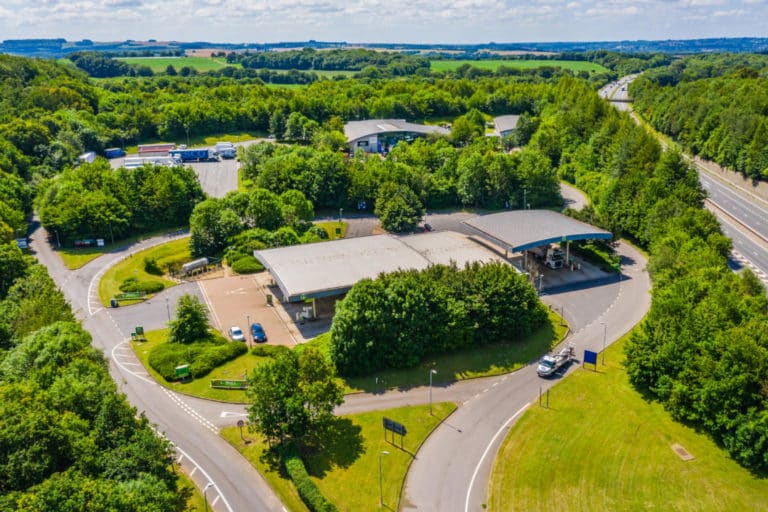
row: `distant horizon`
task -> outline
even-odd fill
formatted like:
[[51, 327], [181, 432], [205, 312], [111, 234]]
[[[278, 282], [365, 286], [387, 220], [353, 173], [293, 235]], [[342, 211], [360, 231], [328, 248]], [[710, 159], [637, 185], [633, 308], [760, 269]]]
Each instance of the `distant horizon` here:
[[4, 39], [42, 39], [55, 34], [69, 40], [121, 41], [125, 40], [202, 41], [231, 41], [223, 44], [243, 44], [247, 42], [308, 40], [329, 41], [379, 41], [371, 44], [482, 44], [486, 41], [505, 41], [511, 43], [550, 42], [651, 41], [758, 37], [743, 34], [766, 34], [765, 21], [768, 17], [768, 0], [481, 0], [366, 0], [362, 2], [341, 2], [337, 0], [251, 0], [247, 3], [240, 0], [86, 0], [79, 2], [56, 0], [34, 3], [27, 0], [0, 0], [0, 33]]

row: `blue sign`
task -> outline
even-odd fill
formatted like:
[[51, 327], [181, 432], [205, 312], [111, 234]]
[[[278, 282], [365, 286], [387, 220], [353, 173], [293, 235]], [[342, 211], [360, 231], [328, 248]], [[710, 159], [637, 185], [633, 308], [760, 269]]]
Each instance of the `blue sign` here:
[[584, 356], [583, 361], [585, 364], [588, 363], [592, 364], [597, 365], [597, 359], [598, 353], [593, 351], [585, 350], [584, 352]]

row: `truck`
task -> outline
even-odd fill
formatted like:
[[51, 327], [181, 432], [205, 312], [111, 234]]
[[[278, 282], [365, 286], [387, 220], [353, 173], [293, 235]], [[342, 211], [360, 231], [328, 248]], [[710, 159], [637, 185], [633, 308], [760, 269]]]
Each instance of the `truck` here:
[[564, 267], [564, 255], [562, 249], [557, 245], [548, 245], [534, 248], [529, 251], [537, 259], [543, 262], [544, 265], [552, 269], [558, 269]]
[[204, 148], [192, 149], [186, 148], [188, 149], [175, 149], [168, 152], [170, 157], [183, 161], [181, 162], [196, 161], [207, 161], [213, 158], [209, 148]]
[[539, 361], [537, 368], [537, 374], [541, 377], [549, 377], [555, 374], [575, 357], [574, 345], [570, 344], [558, 352], [545, 355]]
[[229, 142], [217, 142], [214, 149], [214, 155], [224, 159], [231, 159], [237, 157], [237, 150], [233, 143]]

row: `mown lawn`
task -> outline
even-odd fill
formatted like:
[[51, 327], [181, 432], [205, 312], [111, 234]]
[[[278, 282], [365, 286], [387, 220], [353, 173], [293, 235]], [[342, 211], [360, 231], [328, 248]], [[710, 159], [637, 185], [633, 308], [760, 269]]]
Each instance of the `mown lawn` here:
[[167, 229], [154, 231], [117, 240], [113, 245], [110, 240], [105, 239], [105, 247], [76, 248], [72, 247], [62, 247], [56, 249], [66, 267], [70, 270], [75, 270], [80, 268], [94, 259], [119, 247], [123, 247], [144, 239], [150, 238], [156, 235], [179, 230]]
[[[144, 262], [146, 258], [155, 258], [159, 267], [163, 269], [165, 263], [172, 260], [191, 261], [191, 256], [189, 245], [189, 238], [186, 237], [143, 250], [124, 259], [109, 269], [102, 278], [99, 284], [99, 297], [102, 304], [108, 306], [111, 298], [120, 292], [119, 285], [126, 279], [134, 277], [141, 281], [158, 281], [164, 283], [165, 288], [175, 286], [176, 282], [161, 276], [151, 275], [144, 270]], [[128, 304], [125, 302], [120, 305]]]
[[599, 64], [583, 61], [541, 60], [490, 60], [431, 60], [431, 71], [441, 72], [442, 71], [453, 71], [465, 64], [471, 65], [480, 69], [487, 69], [495, 71], [501, 66], [512, 68], [525, 69], [532, 69], [546, 66], [553, 67], [557, 67], [573, 71], [604, 72], [609, 70]]
[[[412, 406], [340, 417], [336, 430], [326, 441], [324, 448], [316, 455], [305, 459], [307, 470], [324, 495], [343, 512], [378, 510], [379, 494], [379, 459], [381, 455], [382, 492], [385, 509], [397, 510], [401, 491], [408, 467], [426, 438], [456, 407], [454, 403], [435, 403], [433, 407], [434, 415], [429, 415], [429, 406]], [[271, 467], [262, 456], [267, 446], [258, 435], [245, 432], [245, 437], [252, 442], [244, 444], [237, 426], [221, 430], [221, 435], [244, 455], [265, 477], [291, 511], [306, 511], [306, 507], [301, 503], [292, 483], [281, 474], [278, 468]], [[406, 426], [408, 434], [404, 438], [401, 450], [399, 435], [394, 445], [384, 439], [381, 419], [385, 416]]]
[[[345, 237], [348, 226], [348, 223], [344, 222], [332, 221], [327, 221], [325, 222], [316, 222], [315, 225], [320, 227], [324, 229], [327, 233], [330, 240], [340, 239]], [[336, 233], [337, 228], [341, 230], [339, 234]]]
[[252, 369], [270, 360], [270, 358], [257, 356], [247, 353], [215, 369], [206, 376], [183, 383], [179, 382], [168, 382], [149, 366], [148, 360], [151, 350], [159, 344], [167, 342], [169, 333], [168, 329], [145, 332], [146, 341], [133, 341], [131, 344], [136, 354], [149, 373], [159, 384], [179, 392], [208, 399], [236, 403], [246, 403], [245, 391], [241, 390], [216, 389], [210, 387], [210, 381], [214, 379], [235, 380], [243, 380]]
[[[754, 476], [731, 460], [726, 453], [707, 437], [674, 421], [660, 404], [646, 402], [629, 384], [627, 374], [621, 365], [623, 341], [608, 348], [605, 367], [599, 366], [600, 373], [581, 369], [551, 390], [550, 409], [532, 406], [512, 429], [497, 457], [490, 485], [488, 511], [526, 510], [576, 510], [583, 511], [600, 510], [623, 511], [651, 510], [702, 511], [768, 510], [768, 480]], [[685, 462], [672, 450], [673, 444], [679, 444], [696, 459]]]
[[[549, 317], [551, 322], [526, 339], [511, 343], [490, 345], [432, 357], [413, 368], [377, 372], [370, 375], [343, 379], [346, 392], [378, 392], [392, 388], [408, 388], [427, 385], [431, 368], [438, 371], [433, 377], [433, 384], [438, 385], [473, 378], [504, 374], [518, 369], [535, 360], [560, 342], [565, 336], [567, 329], [560, 316], [550, 310]], [[327, 355], [329, 348], [330, 334], [326, 333], [310, 341], [306, 346], [314, 346]]]

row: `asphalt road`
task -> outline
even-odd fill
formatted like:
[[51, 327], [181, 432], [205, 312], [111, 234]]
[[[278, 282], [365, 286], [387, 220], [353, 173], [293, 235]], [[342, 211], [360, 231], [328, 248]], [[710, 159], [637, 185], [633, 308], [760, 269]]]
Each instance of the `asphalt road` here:
[[[167, 312], [162, 294], [153, 300], [161, 304], [146, 304], [139, 308], [105, 308], [99, 303], [96, 289], [102, 273], [117, 261], [140, 249], [167, 241], [169, 237], [157, 237], [100, 257], [76, 271], [67, 270], [53, 251], [44, 230], [36, 224], [31, 230], [31, 247], [37, 259], [48, 268], [50, 275], [63, 292], [86, 329], [91, 333], [94, 346], [102, 350], [109, 362], [110, 374], [131, 403], [157, 425], [157, 429], [172, 441], [177, 448], [178, 461], [187, 471], [200, 489], [204, 489], [213, 511], [284, 511], [282, 505], [259, 473], [226, 442], [218, 434], [218, 428], [187, 404], [187, 397], [166, 389], [150, 379], [126, 342], [126, 325], [130, 331], [137, 320], [130, 315], [138, 314], [142, 325], [152, 328], [157, 327], [154, 323], [167, 321]], [[173, 291], [176, 297], [181, 289]]]

